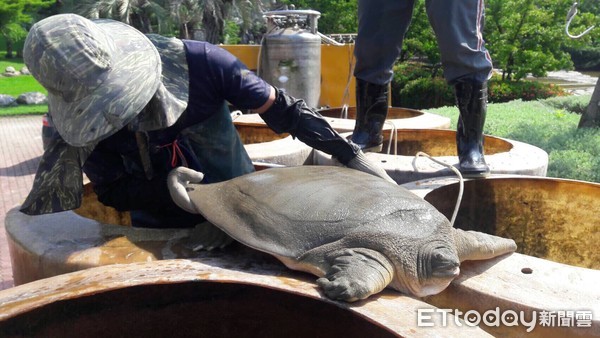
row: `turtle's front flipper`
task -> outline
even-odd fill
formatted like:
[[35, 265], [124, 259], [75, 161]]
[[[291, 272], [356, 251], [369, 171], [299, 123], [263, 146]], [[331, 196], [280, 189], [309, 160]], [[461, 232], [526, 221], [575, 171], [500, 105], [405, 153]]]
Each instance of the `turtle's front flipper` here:
[[482, 260], [491, 258], [515, 251], [517, 248], [516, 244], [514, 240], [491, 235], [485, 233], [474, 231], [465, 231], [455, 228], [454, 236], [458, 255], [461, 262], [467, 260]]
[[326, 256], [326, 262], [329, 265], [325, 272], [325, 276], [316, 281], [329, 298], [351, 302], [366, 298], [371, 295], [379, 292], [389, 285], [393, 278], [394, 274], [394, 268], [390, 261], [380, 253], [369, 249], [360, 248], [356, 249], [345, 249], [333, 252]]

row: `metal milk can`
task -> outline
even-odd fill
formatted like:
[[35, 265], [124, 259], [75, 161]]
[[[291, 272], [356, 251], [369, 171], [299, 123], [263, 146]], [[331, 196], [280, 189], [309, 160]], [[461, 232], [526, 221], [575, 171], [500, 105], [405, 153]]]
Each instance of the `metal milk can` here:
[[258, 74], [265, 80], [293, 97], [305, 100], [308, 105], [314, 107], [318, 106], [321, 88], [321, 39], [317, 31], [317, 21], [320, 16], [320, 12], [312, 10], [281, 10], [279, 11], [270, 11], [263, 14], [267, 21], [267, 32], [262, 40], [258, 68]]

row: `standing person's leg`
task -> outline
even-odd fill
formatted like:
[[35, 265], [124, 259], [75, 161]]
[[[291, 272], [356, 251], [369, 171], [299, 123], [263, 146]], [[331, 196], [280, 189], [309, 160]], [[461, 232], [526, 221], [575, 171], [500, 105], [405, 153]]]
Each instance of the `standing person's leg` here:
[[466, 176], [486, 176], [490, 170], [484, 159], [483, 140], [483, 129], [486, 117], [487, 103], [487, 81], [491, 75], [492, 67], [492, 61], [485, 47], [482, 35], [484, 22], [484, 0], [427, 0], [426, 6], [429, 19], [437, 38], [446, 80], [454, 86], [457, 105], [460, 113], [457, 129], [457, 150], [459, 158], [459, 169]]
[[381, 133], [387, 115], [389, 98], [388, 87], [393, 75], [392, 68], [401, 50], [403, 39], [410, 22], [414, 5], [414, 0], [358, 0], [358, 34], [355, 47], [355, 55], [357, 60], [355, 69], [357, 110], [356, 123], [352, 137], [352, 141], [357, 144], [365, 151], [380, 151], [383, 139]]

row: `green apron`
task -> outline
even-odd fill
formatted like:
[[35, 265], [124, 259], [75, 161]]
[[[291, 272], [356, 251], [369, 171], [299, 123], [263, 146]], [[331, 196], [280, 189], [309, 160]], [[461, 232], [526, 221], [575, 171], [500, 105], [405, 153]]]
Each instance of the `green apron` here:
[[233, 122], [227, 105], [224, 104], [219, 113], [215, 114], [203, 122], [187, 128], [181, 132], [179, 142], [182, 142], [195, 156], [199, 170], [190, 165], [191, 168], [202, 172], [205, 176], [203, 183], [209, 183], [220, 182], [249, 173], [254, 172], [254, 167], [250, 158], [245, 149]]

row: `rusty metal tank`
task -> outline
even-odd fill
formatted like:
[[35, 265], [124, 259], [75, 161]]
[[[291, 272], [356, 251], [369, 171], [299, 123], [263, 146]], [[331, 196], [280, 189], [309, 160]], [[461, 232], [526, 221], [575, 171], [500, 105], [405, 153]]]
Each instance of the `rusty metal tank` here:
[[[597, 211], [600, 200], [600, 184], [589, 182], [557, 178], [520, 175], [492, 175], [485, 179], [464, 181], [464, 191], [455, 226], [467, 230], [475, 230], [510, 238], [516, 241], [520, 253], [570, 265], [591, 269], [600, 270], [600, 252], [597, 248], [600, 238], [600, 216]], [[456, 179], [439, 177], [405, 184], [407, 188], [428, 201], [449, 218], [454, 210], [459, 189], [459, 185]]]
[[320, 15], [319, 11], [309, 10], [283, 10], [266, 12], [262, 15], [266, 18], [268, 31], [261, 42], [260, 61], [258, 68], [258, 74], [269, 83], [295, 97], [304, 99], [309, 106], [318, 106], [321, 86], [321, 38], [317, 33], [317, 21]]

